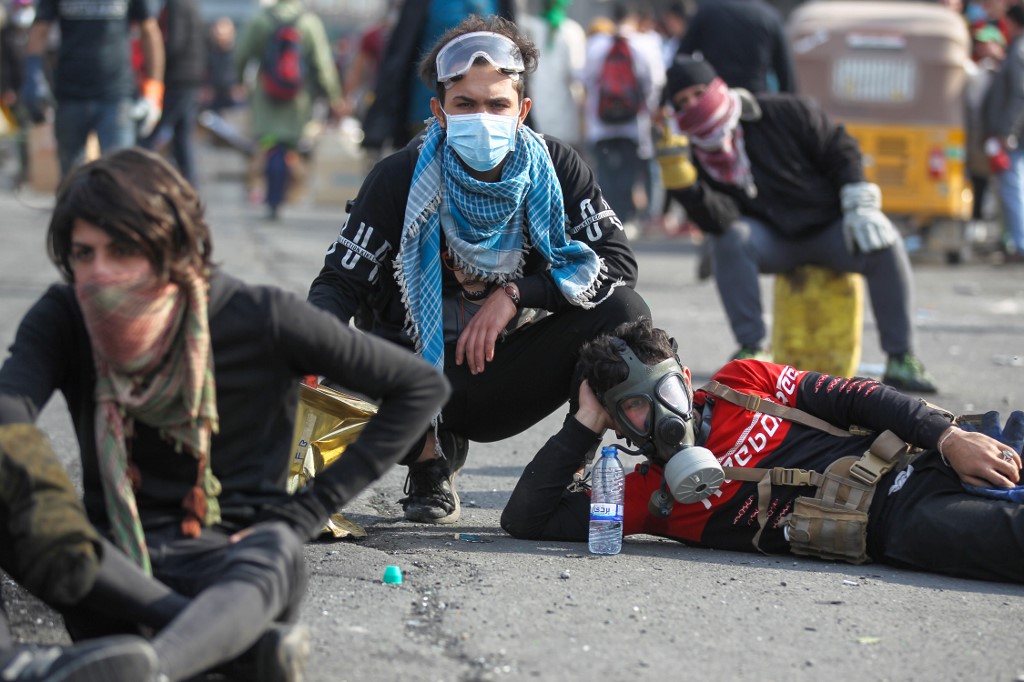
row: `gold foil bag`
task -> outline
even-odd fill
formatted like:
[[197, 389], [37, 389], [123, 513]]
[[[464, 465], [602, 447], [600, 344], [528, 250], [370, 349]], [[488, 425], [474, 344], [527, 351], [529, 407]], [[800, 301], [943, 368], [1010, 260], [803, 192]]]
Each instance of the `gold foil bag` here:
[[[292, 495], [326, 467], [342, 456], [347, 446], [355, 440], [369, 419], [376, 413], [377, 409], [373, 404], [324, 386], [312, 387], [304, 383], [299, 386], [299, 397], [293, 437], [294, 449], [289, 471], [288, 490]], [[335, 538], [353, 537], [361, 538], [366, 536], [366, 531], [359, 525], [346, 519], [341, 513], [334, 513], [321, 531], [321, 535], [329, 534]]]

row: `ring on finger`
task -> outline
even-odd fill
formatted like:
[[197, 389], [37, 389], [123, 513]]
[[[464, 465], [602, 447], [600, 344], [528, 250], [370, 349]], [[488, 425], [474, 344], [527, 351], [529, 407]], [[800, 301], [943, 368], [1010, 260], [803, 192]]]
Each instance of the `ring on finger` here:
[[1005, 449], [1000, 452], [1000, 457], [1005, 461], [1010, 462], [1014, 462], [1014, 452], [1008, 449]]

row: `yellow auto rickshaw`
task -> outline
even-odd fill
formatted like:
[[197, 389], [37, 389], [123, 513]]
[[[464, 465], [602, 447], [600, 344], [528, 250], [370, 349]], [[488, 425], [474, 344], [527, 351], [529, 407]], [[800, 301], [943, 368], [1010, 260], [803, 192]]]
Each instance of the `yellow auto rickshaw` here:
[[801, 92], [815, 98], [835, 121], [842, 123], [861, 145], [867, 179], [881, 186], [884, 210], [902, 229], [911, 248], [945, 255], [951, 262], [963, 258], [977, 241], [991, 238], [970, 221], [973, 198], [966, 167], [965, 99], [966, 65], [970, 57], [970, 36], [962, 16], [937, 3], [913, 2], [816, 0], [798, 7], [789, 17], [787, 28]]

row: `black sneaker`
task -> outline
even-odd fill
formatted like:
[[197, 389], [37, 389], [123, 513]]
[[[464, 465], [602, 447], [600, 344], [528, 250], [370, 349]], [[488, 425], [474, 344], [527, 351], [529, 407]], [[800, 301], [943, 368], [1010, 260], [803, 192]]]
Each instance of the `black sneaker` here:
[[918, 358], [911, 353], [901, 355], [889, 356], [882, 382], [903, 391], [918, 393], [937, 393], [938, 389], [933, 378], [927, 371]]
[[311, 634], [308, 626], [301, 624], [278, 624], [271, 627], [258, 642], [258, 675], [252, 679], [258, 682], [303, 682], [305, 668], [311, 649]]
[[217, 667], [211, 672], [231, 680], [246, 680], [246, 682], [301, 682], [305, 679], [306, 664], [312, 645], [310, 641], [309, 627], [299, 624], [273, 623], [254, 644], [239, 657]]
[[11, 682], [146, 682], [156, 679], [159, 667], [157, 655], [150, 643], [141, 637], [124, 635], [93, 639], [68, 647], [59, 646], [15, 649], [0, 656], [0, 680]]
[[233, 680], [244, 680], [248, 682], [302, 682], [308, 657], [311, 650], [311, 634], [308, 626], [301, 624], [287, 624], [275, 623], [244, 653], [232, 661], [217, 667], [214, 672]]
[[468, 453], [468, 441], [463, 436], [449, 432], [440, 432], [441, 450], [445, 455], [445, 459], [435, 459], [410, 465], [404, 488], [406, 496], [399, 501], [403, 507], [406, 519], [414, 522], [436, 524], [454, 524], [459, 520], [461, 513], [461, 506], [454, 482], [465, 463]]

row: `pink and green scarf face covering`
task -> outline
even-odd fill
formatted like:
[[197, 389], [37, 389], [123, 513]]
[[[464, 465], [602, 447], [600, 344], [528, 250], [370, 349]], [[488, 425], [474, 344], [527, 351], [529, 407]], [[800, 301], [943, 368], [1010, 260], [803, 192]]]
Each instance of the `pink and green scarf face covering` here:
[[196, 484], [183, 501], [182, 533], [188, 536], [198, 536], [202, 527], [219, 521], [219, 485], [209, 467], [210, 441], [218, 426], [212, 356], [207, 315], [207, 281], [191, 270], [182, 284], [159, 282], [152, 273], [93, 277], [88, 281], [76, 283], [75, 291], [91, 340], [96, 371], [96, 432], [99, 462], [107, 511], [115, 543], [148, 573], [152, 571], [135, 496], [141, 475], [131, 461], [127, 445], [132, 437], [135, 419], [155, 428], [179, 450], [191, 453], [198, 460]]

